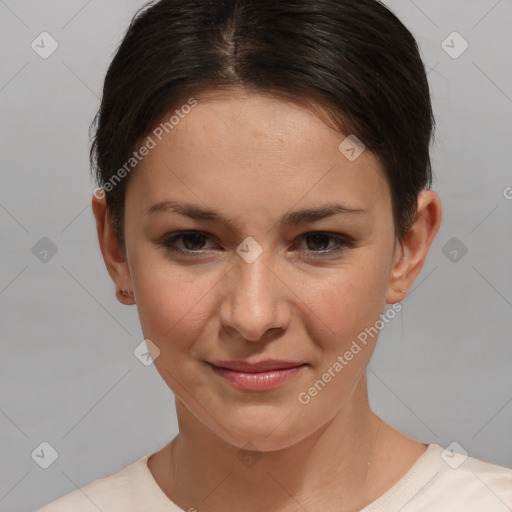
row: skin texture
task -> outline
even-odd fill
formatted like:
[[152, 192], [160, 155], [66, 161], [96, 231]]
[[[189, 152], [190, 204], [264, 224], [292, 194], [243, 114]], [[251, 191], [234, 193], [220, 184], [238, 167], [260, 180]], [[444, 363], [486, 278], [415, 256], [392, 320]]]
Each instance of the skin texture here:
[[[124, 305], [136, 303], [144, 336], [161, 351], [153, 364], [175, 395], [180, 434], [147, 461], [153, 476], [167, 496], [181, 507], [213, 512], [234, 510], [259, 511], [344, 511], [357, 510], [375, 500], [402, 477], [427, 447], [382, 422], [371, 410], [368, 402], [366, 368], [377, 340], [377, 335], [306, 405], [299, 402], [298, 393], [308, 390], [366, 328], [373, 326], [388, 305], [401, 301], [422, 267], [441, 220], [441, 201], [434, 191], [423, 191], [418, 198], [418, 212], [409, 234], [401, 244], [395, 242], [390, 191], [378, 160], [367, 150], [352, 162], [337, 149], [346, 134], [337, 133], [307, 108], [266, 95], [238, 92], [228, 95], [213, 94], [197, 96], [198, 104], [141, 162], [127, 183], [125, 217], [126, 259], [120, 249], [103, 200], [93, 196], [92, 203], [102, 255], [117, 289], [134, 290], [134, 298], [117, 296]], [[242, 359], [253, 362], [274, 359], [307, 363], [294, 378], [274, 390], [251, 393], [237, 389], [212, 371], [205, 361]], [[330, 202], [367, 210], [362, 214], [341, 214], [294, 226], [279, 226], [278, 219], [287, 212], [324, 205]], [[170, 211], [146, 214], [150, 206], [162, 200], [177, 200], [216, 210], [237, 223], [233, 226], [207, 220], [195, 220]], [[167, 235], [184, 230], [198, 230], [206, 238], [178, 239], [174, 244], [192, 256], [177, 255], [157, 243]], [[253, 237], [264, 250], [256, 260], [248, 264], [235, 250], [248, 237]], [[320, 231], [352, 238], [355, 244], [337, 253], [334, 239], [309, 240], [303, 235]], [[248, 449], [256, 450], [257, 463], [248, 468], [238, 456]]]

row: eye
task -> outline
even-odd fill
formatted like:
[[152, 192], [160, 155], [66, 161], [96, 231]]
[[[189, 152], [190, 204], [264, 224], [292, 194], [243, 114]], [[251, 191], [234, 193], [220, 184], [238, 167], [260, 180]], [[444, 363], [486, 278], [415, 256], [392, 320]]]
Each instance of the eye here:
[[[338, 235], [325, 232], [314, 232], [310, 233], [306, 233], [300, 237], [305, 240], [309, 252], [313, 253], [313, 257], [321, 257], [326, 255], [330, 255], [341, 252], [351, 247], [355, 246], [355, 242], [351, 239], [342, 237]], [[332, 242], [333, 246], [329, 247]]]
[[[190, 255], [194, 253], [202, 253], [201, 249], [203, 249], [205, 240], [209, 238], [208, 236], [198, 231], [189, 231], [185, 232], [178, 232], [166, 237], [158, 243], [166, 249], [173, 252], [186, 255]], [[180, 241], [185, 248], [180, 248], [176, 247], [176, 242]]]
[[[312, 257], [321, 257], [336, 254], [355, 246], [356, 244], [352, 239], [335, 234], [324, 232], [312, 232], [301, 235], [298, 239], [306, 242], [306, 252], [311, 253]], [[168, 251], [190, 257], [198, 256], [207, 252], [208, 248], [205, 248], [205, 244], [211, 237], [199, 231], [183, 231], [174, 233], [164, 238], [156, 244], [164, 247]], [[181, 247], [176, 246], [181, 244]]]

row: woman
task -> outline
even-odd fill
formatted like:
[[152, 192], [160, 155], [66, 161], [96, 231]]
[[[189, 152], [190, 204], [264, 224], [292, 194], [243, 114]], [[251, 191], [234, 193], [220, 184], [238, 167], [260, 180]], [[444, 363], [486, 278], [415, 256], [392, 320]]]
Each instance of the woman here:
[[381, 328], [395, 316], [404, 297], [421, 270], [441, 222], [441, 201], [431, 189], [429, 146], [434, 121], [425, 71], [413, 36], [385, 6], [374, 0], [295, 0], [276, 2], [257, 0], [162, 0], [137, 12], [107, 72], [91, 155], [99, 187], [92, 200], [101, 251], [122, 304], [136, 304], [146, 342], [157, 370], [175, 394], [180, 433], [162, 449], [47, 505], [41, 511], [271, 511], [498, 511], [512, 508], [512, 470], [409, 438], [381, 420], [369, 407], [366, 370]]

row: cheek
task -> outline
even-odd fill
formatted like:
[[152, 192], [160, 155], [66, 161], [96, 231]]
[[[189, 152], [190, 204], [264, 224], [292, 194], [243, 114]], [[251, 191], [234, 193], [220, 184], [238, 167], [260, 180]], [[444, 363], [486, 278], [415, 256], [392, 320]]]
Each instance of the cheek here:
[[[208, 271], [181, 266], [165, 258], [160, 251], [148, 244], [141, 243], [132, 248], [130, 255], [131, 270], [137, 297], [139, 318], [144, 337], [149, 339], [170, 357], [177, 352], [191, 352], [198, 339], [209, 337], [208, 328], [217, 324], [211, 320], [218, 314], [221, 304], [217, 303], [222, 294], [225, 271]], [[298, 322], [306, 329], [311, 340], [320, 344], [324, 350], [342, 350], [366, 328], [374, 324], [383, 310], [387, 285], [387, 260], [378, 256], [375, 245], [359, 249], [336, 268], [319, 268], [307, 274], [289, 269], [281, 277], [291, 291], [289, 298], [296, 305], [289, 305], [299, 315]], [[211, 332], [213, 337], [219, 334]]]
[[154, 249], [146, 254], [141, 250], [132, 260], [134, 270], [132, 277], [136, 285], [137, 303], [139, 317], [144, 337], [150, 339], [163, 351], [176, 353], [188, 349], [203, 329], [205, 324], [214, 312], [211, 300], [215, 286], [219, 284], [219, 277], [206, 273], [194, 275], [190, 270], [186, 271], [178, 265], [155, 255]]
[[356, 257], [357, 263], [348, 263], [331, 272], [329, 279], [324, 276], [317, 278], [311, 277], [303, 282], [298, 281], [300, 288], [297, 292], [297, 296], [301, 297], [310, 312], [308, 316], [319, 324], [323, 325], [328, 334], [329, 344], [338, 350], [355, 338], [366, 328], [374, 324], [384, 309], [387, 286], [387, 271], [386, 262], [370, 260], [361, 249]]

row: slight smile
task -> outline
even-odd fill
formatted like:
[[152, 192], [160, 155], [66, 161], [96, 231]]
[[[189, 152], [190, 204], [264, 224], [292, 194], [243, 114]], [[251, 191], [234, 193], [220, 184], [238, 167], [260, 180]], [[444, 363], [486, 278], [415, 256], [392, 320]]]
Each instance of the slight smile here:
[[303, 367], [307, 366], [306, 363], [275, 360], [267, 360], [254, 363], [239, 360], [237, 361], [217, 361], [207, 362], [216, 374], [224, 378], [236, 388], [245, 391], [267, 391], [273, 389], [286, 382], [296, 375]]

